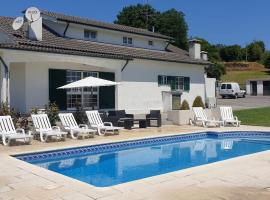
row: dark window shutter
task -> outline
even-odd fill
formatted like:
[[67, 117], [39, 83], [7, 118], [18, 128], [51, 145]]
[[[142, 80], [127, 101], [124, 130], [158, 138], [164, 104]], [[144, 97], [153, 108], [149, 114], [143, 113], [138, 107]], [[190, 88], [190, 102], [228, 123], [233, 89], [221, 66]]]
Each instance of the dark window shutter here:
[[[107, 86], [105, 87], [99, 87], [99, 108], [102, 109], [114, 109], [115, 107], [115, 86]], [[99, 78], [112, 81], [115, 81], [115, 74], [110, 72], [99, 72]]]
[[176, 77], [171, 76], [170, 81], [171, 90], [173, 91], [176, 90]]
[[189, 91], [190, 89], [190, 77], [184, 77], [184, 91]]
[[160, 75], [158, 75], [158, 84], [159, 86], [162, 85], [162, 76]]
[[50, 102], [54, 102], [58, 105], [60, 110], [66, 110], [67, 101], [66, 90], [64, 89], [57, 89], [57, 88], [66, 84], [66, 70], [54, 69], [49, 69], [49, 100]]

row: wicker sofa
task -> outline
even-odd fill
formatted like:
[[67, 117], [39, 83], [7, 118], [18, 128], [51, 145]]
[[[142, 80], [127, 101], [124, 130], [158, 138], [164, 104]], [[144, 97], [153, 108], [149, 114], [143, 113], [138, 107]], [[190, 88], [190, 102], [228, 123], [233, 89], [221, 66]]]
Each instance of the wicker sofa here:
[[124, 125], [124, 119], [134, 119], [134, 115], [132, 114], [126, 114], [125, 110], [116, 110], [112, 111], [108, 111], [107, 121], [113, 122], [111, 123], [115, 126], [123, 127]]

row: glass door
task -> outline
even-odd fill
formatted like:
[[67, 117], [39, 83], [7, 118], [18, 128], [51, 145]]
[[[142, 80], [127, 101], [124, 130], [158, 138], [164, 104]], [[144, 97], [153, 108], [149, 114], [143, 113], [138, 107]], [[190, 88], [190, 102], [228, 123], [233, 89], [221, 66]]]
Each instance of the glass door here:
[[[76, 88], [72, 89], [68, 89], [67, 92], [67, 110], [74, 110], [78, 107], [81, 107], [85, 109], [99, 109], [99, 104], [98, 100], [99, 94], [99, 89], [97, 88]], [[80, 71], [68, 70], [67, 73], [67, 83], [69, 83], [77, 81], [90, 76], [97, 77], [98, 77], [98, 72], [84, 71]]]

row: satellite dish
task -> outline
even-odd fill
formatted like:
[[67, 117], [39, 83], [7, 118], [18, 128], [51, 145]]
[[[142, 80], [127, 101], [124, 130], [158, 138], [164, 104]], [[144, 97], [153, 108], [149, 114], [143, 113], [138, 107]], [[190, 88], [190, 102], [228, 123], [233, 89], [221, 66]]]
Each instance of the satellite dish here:
[[31, 22], [37, 21], [40, 17], [40, 13], [39, 9], [38, 9], [35, 7], [31, 7], [27, 9], [25, 13], [25, 17]]
[[22, 17], [17, 17], [13, 22], [12, 26], [15, 31], [19, 29], [23, 26], [24, 22], [24, 18]]

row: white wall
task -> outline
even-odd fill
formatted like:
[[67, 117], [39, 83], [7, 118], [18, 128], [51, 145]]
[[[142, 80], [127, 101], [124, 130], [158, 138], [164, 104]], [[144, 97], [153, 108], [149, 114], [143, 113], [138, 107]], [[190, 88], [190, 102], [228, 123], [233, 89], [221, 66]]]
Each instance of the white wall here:
[[247, 81], [246, 84], [246, 94], [250, 95], [251, 93], [251, 86], [250, 81]]
[[163, 110], [162, 91], [169, 91], [169, 88], [159, 87], [158, 84], [158, 75], [183, 76], [190, 77], [190, 92], [183, 92], [180, 100], [187, 100], [190, 105], [191, 106], [196, 96], [201, 96], [204, 102], [205, 96], [205, 89], [204, 82], [205, 84], [204, 73], [204, 67], [202, 66], [188, 64], [174, 63], [153, 61], [143, 60], [135, 60], [130, 62], [122, 73], [122, 84], [118, 88], [119, 92], [118, 101], [118, 105], [119, 109], [125, 109], [130, 112], [137, 113], [147, 113], [151, 109], [158, 109]]
[[216, 96], [216, 79], [214, 78], [207, 78], [206, 76], [205, 80], [205, 84], [206, 96], [208, 98], [215, 98]]
[[12, 108], [18, 109], [21, 111], [25, 111], [26, 107], [26, 78], [25, 63], [12, 63], [10, 66], [10, 104]]
[[263, 95], [263, 82], [264, 81], [261, 80], [257, 81], [257, 95]]
[[[93, 31], [97, 31], [97, 37], [96, 42], [106, 43], [110, 44], [123, 45], [122, 40], [123, 42], [123, 36], [132, 37], [133, 39], [133, 46], [135, 47], [152, 49], [159, 50], [165, 50], [165, 48], [167, 44], [165, 40], [146, 36], [141, 36], [139, 35], [126, 33], [117, 31], [113, 31], [99, 28], [81, 25], [73, 24], [71, 23], [68, 28], [66, 32], [66, 37], [74, 38], [84, 40], [84, 29], [93, 30]], [[63, 35], [66, 25], [62, 23], [63, 24], [59, 23], [57, 24], [55, 23], [50, 21], [44, 20], [45, 21], [44, 23], [53, 29], [58, 33], [61, 35]], [[153, 46], [149, 46], [148, 43], [149, 40], [153, 40], [154, 44]]]

